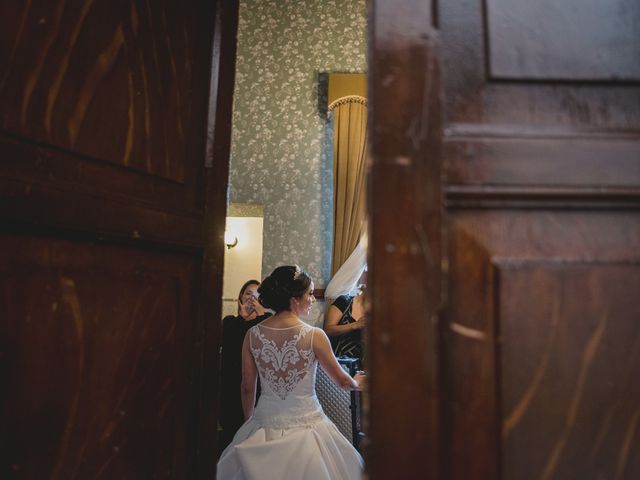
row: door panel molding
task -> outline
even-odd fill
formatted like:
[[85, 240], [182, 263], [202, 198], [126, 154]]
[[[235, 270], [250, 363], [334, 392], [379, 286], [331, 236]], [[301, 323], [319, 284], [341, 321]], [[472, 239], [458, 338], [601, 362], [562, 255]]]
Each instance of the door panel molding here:
[[[640, 282], [640, 219], [634, 211], [625, 211], [533, 210], [450, 210], [448, 302], [444, 312], [443, 381], [443, 422], [447, 429], [445, 448], [450, 478], [583, 478], [595, 469], [604, 476], [633, 478], [638, 467], [628, 455], [625, 430], [635, 417], [633, 406], [640, 401], [640, 390], [630, 387], [625, 378], [640, 365], [640, 334], [636, 298]], [[600, 445], [606, 436], [617, 454], [603, 451]], [[619, 371], [625, 357], [630, 362], [625, 371]], [[616, 407], [610, 417], [602, 405]], [[589, 458], [589, 462], [576, 464], [574, 458]], [[553, 348], [545, 350], [554, 335]], [[618, 403], [617, 396], [630, 400]], [[628, 459], [618, 465], [617, 458]]]

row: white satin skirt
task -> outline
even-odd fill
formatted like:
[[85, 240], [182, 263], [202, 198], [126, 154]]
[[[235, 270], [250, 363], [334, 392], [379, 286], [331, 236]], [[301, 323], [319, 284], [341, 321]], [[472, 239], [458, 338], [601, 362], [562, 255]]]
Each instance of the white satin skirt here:
[[363, 462], [361, 455], [324, 414], [321, 412], [294, 426], [274, 425], [267, 426], [257, 420], [255, 415], [246, 421], [236, 434], [232, 442], [223, 452], [217, 465], [217, 480], [354, 480], [362, 478]]

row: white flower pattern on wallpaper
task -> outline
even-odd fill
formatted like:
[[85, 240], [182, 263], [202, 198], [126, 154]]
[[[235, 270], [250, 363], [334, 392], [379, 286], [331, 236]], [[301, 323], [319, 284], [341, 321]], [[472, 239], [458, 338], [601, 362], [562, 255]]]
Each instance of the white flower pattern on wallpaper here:
[[318, 89], [319, 74], [325, 72], [366, 72], [366, 0], [241, 0], [239, 24], [230, 173], [230, 202], [264, 204], [264, 232], [263, 271], [265, 275], [279, 265], [295, 263], [303, 265], [316, 281], [316, 286], [323, 287], [329, 279], [332, 233], [332, 141], [326, 120], [319, 110]]

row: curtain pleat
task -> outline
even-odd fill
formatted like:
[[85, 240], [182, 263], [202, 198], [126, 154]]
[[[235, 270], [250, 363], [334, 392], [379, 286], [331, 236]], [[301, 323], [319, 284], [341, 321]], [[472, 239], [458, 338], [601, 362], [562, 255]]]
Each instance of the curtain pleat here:
[[332, 275], [336, 272], [353, 251], [357, 244], [363, 229], [365, 214], [366, 191], [365, 182], [367, 127], [367, 110], [366, 101], [361, 97], [348, 97], [343, 101], [336, 102], [333, 109], [334, 127], [334, 236], [332, 258]]

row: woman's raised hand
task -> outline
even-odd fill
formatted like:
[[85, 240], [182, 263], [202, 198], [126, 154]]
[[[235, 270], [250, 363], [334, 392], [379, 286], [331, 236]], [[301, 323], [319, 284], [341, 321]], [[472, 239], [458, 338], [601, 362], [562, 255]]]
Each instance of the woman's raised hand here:
[[252, 304], [252, 300], [256, 301], [254, 297], [252, 297], [243, 303], [240, 303], [240, 315], [243, 319], [248, 320], [252, 320], [257, 317], [257, 312]]
[[262, 305], [257, 298], [253, 297], [252, 296], [249, 300], [250, 303], [257, 316], [261, 316], [264, 315], [265, 311], [264, 307]]

